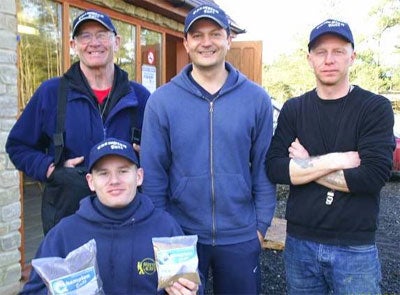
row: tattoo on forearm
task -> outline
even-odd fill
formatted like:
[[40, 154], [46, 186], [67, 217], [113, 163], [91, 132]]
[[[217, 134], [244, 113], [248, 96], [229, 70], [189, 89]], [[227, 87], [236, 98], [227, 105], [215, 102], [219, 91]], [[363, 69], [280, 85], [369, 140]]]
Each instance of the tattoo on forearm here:
[[[302, 159], [298, 158], [295, 158], [293, 159], [295, 163], [301, 167], [302, 169], [306, 169], [314, 166], [312, 160], [313, 158]], [[316, 158], [318, 157], [313, 157]]]
[[340, 186], [341, 187], [346, 186], [346, 182], [344, 176], [343, 170], [339, 170], [339, 171], [334, 172], [322, 177], [326, 181], [336, 186]]

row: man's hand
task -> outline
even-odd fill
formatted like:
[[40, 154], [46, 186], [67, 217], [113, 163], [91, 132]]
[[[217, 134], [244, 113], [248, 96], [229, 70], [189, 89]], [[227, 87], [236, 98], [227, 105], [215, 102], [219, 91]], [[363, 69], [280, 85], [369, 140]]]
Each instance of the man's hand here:
[[53, 172], [55, 168], [55, 167], [54, 163], [51, 163], [48, 168], [46, 174], [47, 180]]
[[196, 295], [199, 288], [198, 284], [195, 283], [187, 279], [183, 278], [179, 278], [178, 281], [179, 282], [175, 282], [170, 286], [166, 288], [165, 287], [166, 292], [170, 295]]
[[[66, 161], [65, 160], [64, 167], [74, 167], [83, 162], [84, 158], [83, 156], [79, 157], [78, 157], [70, 159]], [[46, 174], [46, 176], [48, 179], [53, 172], [55, 168], [55, 167], [54, 163], [51, 163], [48, 168]]]
[[133, 143], [133, 147], [136, 152], [140, 153], [140, 145], [139, 145], [135, 143]]
[[69, 159], [64, 163], [64, 167], [71, 167], [71, 168], [75, 167], [79, 164], [80, 164], [84, 161], [84, 157], [82, 156], [78, 157], [75, 158]]
[[288, 149], [289, 153], [289, 157], [292, 158], [305, 159], [310, 157], [308, 152], [300, 143], [297, 137], [295, 140]]
[[257, 234], [261, 247], [262, 247], [264, 240], [264, 238], [260, 231], [257, 230]]

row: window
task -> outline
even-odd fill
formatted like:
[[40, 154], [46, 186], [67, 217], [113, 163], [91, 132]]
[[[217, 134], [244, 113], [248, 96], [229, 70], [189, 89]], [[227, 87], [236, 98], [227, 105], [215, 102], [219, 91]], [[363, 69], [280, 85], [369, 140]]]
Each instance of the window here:
[[[63, 24], [62, 12], [63, 4], [50, 0], [18, 0], [18, 36], [19, 40], [18, 49], [19, 88], [18, 103], [21, 111], [23, 110], [35, 91], [43, 81], [57, 76], [61, 76], [67, 69], [63, 69], [63, 64], [68, 64], [65, 59], [69, 58], [70, 64], [75, 63], [78, 59], [72, 51], [63, 53], [63, 42], [69, 42], [70, 35], [63, 36], [62, 32]], [[115, 56], [115, 63], [128, 73], [130, 80], [140, 80], [136, 73], [138, 60], [136, 40], [137, 30], [137, 25], [115, 19], [112, 19], [118, 33], [121, 37], [121, 46]], [[154, 60], [155, 64], [148, 64], [148, 62], [143, 62], [155, 68], [154, 74], [155, 83], [150, 83], [160, 87], [161, 79], [161, 46], [162, 34], [158, 32], [147, 30], [142, 30], [142, 36], [143, 46], [150, 50], [154, 56]], [[70, 6], [68, 23], [71, 24], [76, 17], [83, 12], [84, 9]], [[65, 0], [61, 2], [69, 2]]]
[[[118, 33], [121, 37], [121, 45], [115, 57], [115, 63], [128, 73], [130, 79], [141, 83], [152, 92], [163, 83], [170, 80], [189, 61], [183, 46], [181, 33], [169, 26], [162, 25], [166, 22], [167, 17], [161, 16], [159, 20], [159, 24], [135, 17], [137, 8], [133, 2], [132, 9], [128, 6], [125, 13], [119, 10], [117, 1], [111, 1], [108, 8], [98, 6], [91, 1], [61, 0], [16, 0], [17, 4], [18, 26], [18, 72], [19, 76], [18, 101], [20, 111], [22, 111], [33, 94], [42, 82], [53, 77], [61, 76], [67, 69], [66, 67], [79, 60], [69, 48], [70, 32], [63, 32], [84, 9], [91, 8], [108, 11], [112, 18]], [[68, 9], [68, 13], [63, 13], [62, 9]], [[169, 57], [164, 60], [164, 54]], [[171, 25], [176, 21], [171, 20]]]
[[160, 33], [146, 29], [142, 29], [141, 34], [141, 47], [142, 57], [141, 61], [142, 79], [142, 84], [152, 93], [156, 88], [160, 86], [161, 82], [161, 54], [162, 42], [161, 44], [162, 37], [161, 33]]
[[49, 0], [20, 0], [20, 8], [17, 15], [18, 23], [18, 33], [19, 43], [18, 47], [19, 63], [19, 105], [21, 109], [24, 109], [28, 101], [41, 82], [51, 77], [57, 76], [62, 73], [61, 20], [61, 5]]
[[119, 35], [121, 36], [121, 45], [119, 50], [116, 55], [115, 63], [125, 70], [129, 75], [129, 79], [136, 80], [136, 27], [127, 23], [120, 21], [113, 20], [113, 22]]

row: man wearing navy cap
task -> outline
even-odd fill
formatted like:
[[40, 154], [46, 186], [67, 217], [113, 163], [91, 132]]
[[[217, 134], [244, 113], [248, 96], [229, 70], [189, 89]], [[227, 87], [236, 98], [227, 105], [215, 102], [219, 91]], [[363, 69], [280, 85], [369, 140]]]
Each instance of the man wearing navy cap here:
[[[150, 93], [146, 88], [136, 82], [130, 81], [127, 73], [114, 63], [114, 56], [121, 44], [121, 39], [108, 15], [96, 10], [86, 10], [73, 21], [70, 45], [73, 51], [79, 58], [63, 76], [44, 81], [34, 94], [10, 133], [6, 145], [6, 150], [15, 166], [28, 176], [46, 183], [42, 200], [42, 220], [44, 234], [62, 218], [76, 212], [80, 199], [90, 192], [85, 179], [88, 155], [91, 148], [106, 137], [115, 137], [136, 144], [143, 117], [145, 104]], [[58, 107], [58, 96], [66, 102], [65, 107]], [[57, 129], [63, 124], [64, 128]]]
[[[64, 258], [72, 251], [86, 243], [91, 239], [95, 239], [97, 248], [97, 261], [100, 277], [103, 283], [101, 294], [165, 294], [165, 290], [169, 294], [195, 295], [199, 286], [192, 281], [182, 278], [164, 290], [157, 292], [158, 282], [152, 242], [152, 237], [166, 237], [183, 235], [181, 228], [175, 220], [164, 210], [156, 209], [150, 199], [145, 195], [137, 191], [137, 187], [141, 185], [143, 180], [143, 170], [139, 165], [139, 161], [131, 143], [114, 138], [109, 138], [99, 143], [92, 148], [89, 155], [87, 179], [90, 189], [96, 193], [85, 198], [81, 201], [79, 210], [74, 214], [65, 218], [49, 231], [40, 246], [35, 258], [52, 257], [59, 257]], [[20, 294], [48, 294], [47, 287], [34, 269]]]
[[184, 31], [184, 45], [191, 61], [172, 81], [156, 90], [149, 99], [146, 109], [143, 127], [141, 162], [146, 172], [146, 178], [142, 187], [145, 193], [150, 196], [157, 207], [164, 208], [174, 216], [181, 225], [186, 234], [198, 234], [199, 268], [207, 283], [207, 275], [212, 271], [214, 294], [260, 294], [260, 276], [259, 255], [264, 237], [273, 217], [276, 202], [275, 187], [267, 178], [264, 160], [272, 137], [273, 111], [270, 98], [264, 89], [251, 81], [225, 60], [231, 41], [229, 21], [224, 11], [217, 6], [203, 5], [193, 9], [186, 17]]
[[394, 120], [392, 107], [390, 101], [384, 97], [350, 84], [349, 71], [356, 57], [353, 35], [347, 23], [329, 18], [311, 31], [308, 47], [308, 61], [314, 72], [316, 83], [316, 88], [300, 96], [288, 100], [284, 105], [279, 116], [278, 123], [267, 157], [267, 172], [272, 182], [291, 185], [286, 209], [287, 233], [284, 256], [288, 294], [380, 294], [381, 271], [375, 239], [378, 220], [380, 193], [390, 175], [393, 150], [395, 146], [392, 132]]

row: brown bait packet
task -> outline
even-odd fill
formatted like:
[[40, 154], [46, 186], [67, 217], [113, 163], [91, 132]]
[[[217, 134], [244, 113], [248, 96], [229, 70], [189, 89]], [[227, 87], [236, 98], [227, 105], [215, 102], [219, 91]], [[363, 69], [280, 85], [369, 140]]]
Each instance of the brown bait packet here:
[[32, 261], [32, 265], [47, 287], [49, 295], [103, 295], [105, 294], [102, 287], [102, 281], [99, 274], [96, 255], [97, 251], [95, 239], [93, 239], [80, 247], [70, 252], [65, 258], [57, 257], [49, 257], [33, 259]]
[[158, 291], [171, 285], [181, 277], [185, 278], [200, 285], [201, 283], [198, 268], [198, 263], [197, 248], [196, 248], [198, 237], [197, 235], [188, 235], [184, 236], [164, 237], [156, 237], [152, 238], [153, 247], [155, 256], [156, 267], [158, 276]]

